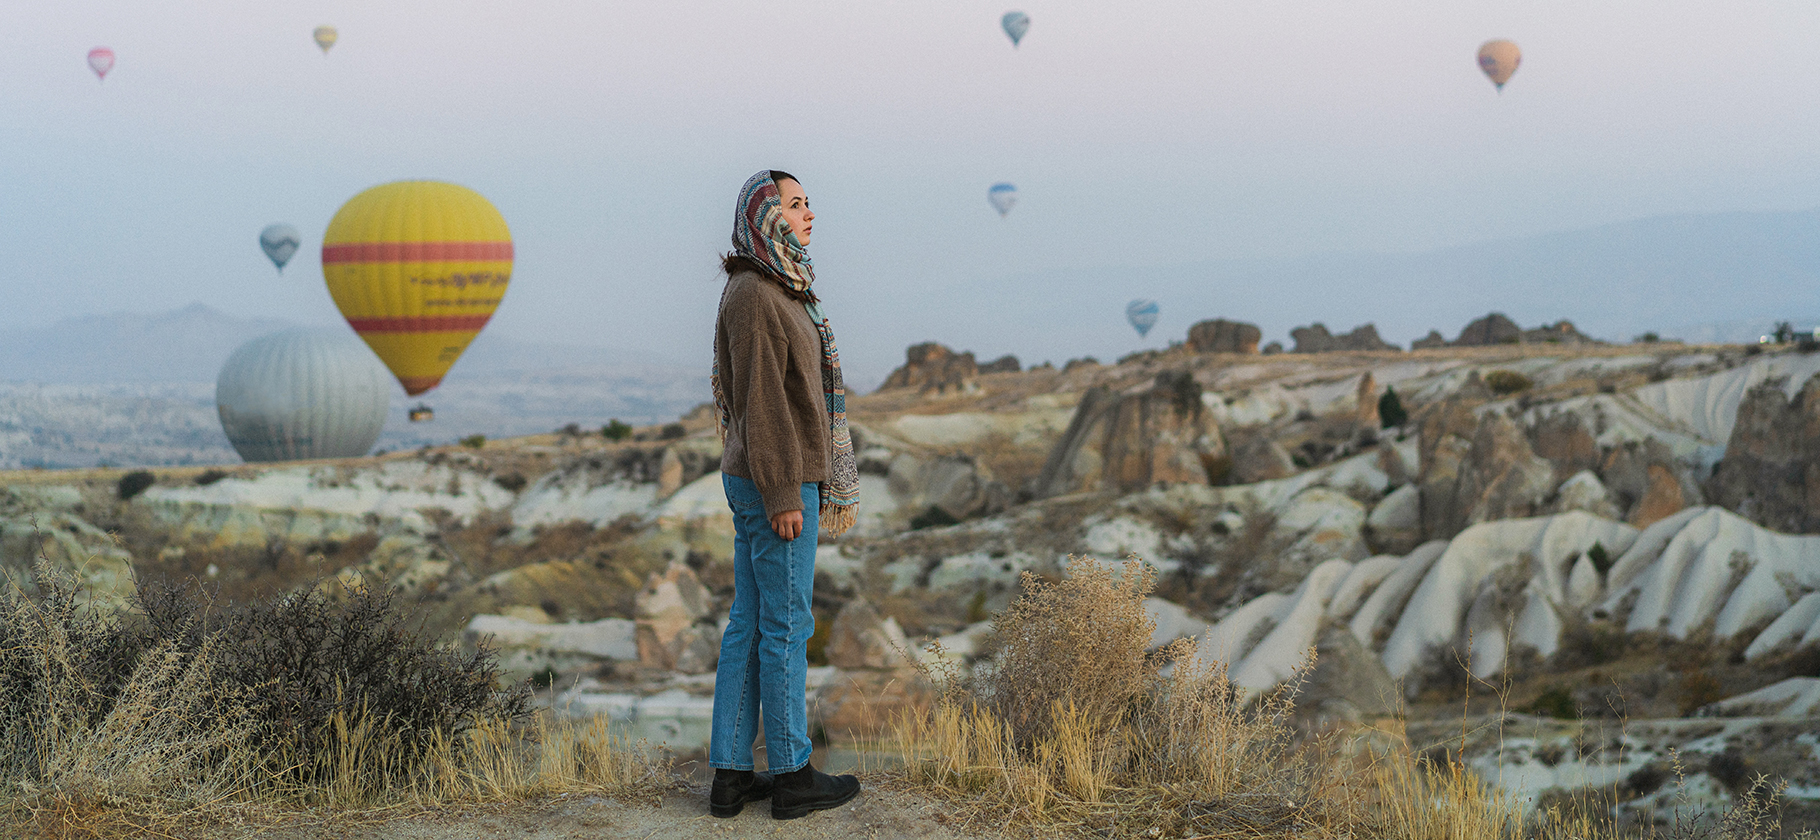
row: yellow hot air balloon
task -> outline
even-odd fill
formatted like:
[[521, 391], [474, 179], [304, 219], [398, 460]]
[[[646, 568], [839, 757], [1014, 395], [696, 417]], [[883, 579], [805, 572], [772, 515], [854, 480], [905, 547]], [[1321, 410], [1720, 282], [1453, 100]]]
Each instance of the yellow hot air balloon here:
[[1481, 70], [1494, 84], [1500, 92], [1504, 85], [1518, 68], [1521, 58], [1520, 50], [1513, 42], [1501, 39], [1485, 42], [1478, 51], [1477, 61]]
[[313, 39], [325, 55], [338, 39], [338, 30], [332, 26], [324, 25], [316, 28], [313, 33]]
[[462, 186], [436, 181], [400, 181], [373, 187], [351, 198], [333, 217], [323, 239], [321, 263], [330, 294], [348, 322], [396, 376], [408, 394], [416, 395], [435, 387], [493, 314], [508, 287], [514, 254], [508, 228], [501, 214], [483, 196]]

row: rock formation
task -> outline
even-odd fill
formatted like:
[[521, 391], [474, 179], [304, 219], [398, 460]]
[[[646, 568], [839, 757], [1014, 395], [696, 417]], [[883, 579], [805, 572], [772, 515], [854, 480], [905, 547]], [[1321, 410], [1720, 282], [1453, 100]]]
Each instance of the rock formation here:
[[1522, 332], [1519, 342], [1527, 344], [1545, 343], [1550, 344], [1598, 344], [1603, 343], [1579, 332], [1570, 321], [1563, 319], [1551, 325], [1546, 325]]
[[1556, 482], [1566, 481], [1569, 477], [1585, 471], [1599, 469], [1601, 465], [1601, 454], [1596, 440], [1578, 413], [1564, 411], [1549, 414], [1533, 425], [1529, 431], [1531, 445], [1537, 455], [1546, 459], [1554, 466]]
[[1196, 352], [1257, 354], [1261, 335], [1260, 329], [1253, 324], [1215, 319], [1198, 322], [1190, 327], [1187, 337], [1188, 344]]
[[1519, 343], [1522, 338], [1522, 330], [1510, 319], [1501, 313], [1494, 312], [1469, 323], [1450, 345], [1467, 347]]
[[1396, 346], [1386, 343], [1379, 337], [1374, 324], [1368, 323], [1355, 328], [1350, 332], [1336, 336], [1331, 334], [1322, 323], [1317, 322], [1309, 326], [1292, 329], [1291, 336], [1295, 343], [1294, 353], [1313, 353], [1343, 351], [1369, 351], [1398, 350]]
[[890, 460], [887, 475], [889, 489], [902, 506], [918, 514], [935, 508], [951, 521], [960, 521], [1001, 511], [1010, 505], [1012, 494], [1009, 488], [994, 479], [990, 470], [969, 455], [923, 457], [902, 453]]
[[1375, 377], [1369, 370], [1360, 375], [1355, 391], [1357, 406], [1354, 413], [1354, 421], [1359, 433], [1364, 434], [1375, 435], [1381, 426], [1381, 416], [1379, 410], [1379, 393]]
[[1446, 347], [1448, 343], [1441, 333], [1435, 330], [1430, 330], [1426, 336], [1411, 343], [1411, 350], [1429, 349]]
[[653, 573], [635, 597], [635, 641], [639, 662], [646, 666], [680, 671], [684, 673], [707, 673], [713, 670], [717, 662], [720, 634], [714, 625], [701, 622], [710, 615], [711, 604], [710, 595], [692, 570], [680, 563], [672, 562], [662, 574]]
[[1494, 312], [1469, 323], [1453, 342], [1444, 342], [1439, 332], [1431, 331], [1428, 336], [1412, 344], [1412, 350], [1445, 346], [1467, 347], [1488, 346], [1503, 344], [1598, 344], [1603, 343], [1579, 332], [1570, 321], [1564, 319], [1552, 324], [1524, 330], [1502, 313]]
[[1621, 515], [1605, 486], [1592, 470], [1585, 470], [1571, 476], [1560, 485], [1550, 511], [1554, 513], [1563, 513], [1575, 510], [1583, 511], [1606, 519], [1618, 519]]
[[1740, 404], [1725, 453], [1708, 485], [1715, 502], [1774, 530], [1798, 533], [1820, 533], [1820, 375], [1815, 375], [1791, 399], [1785, 394], [1786, 380], [1772, 378], [1750, 389]]
[[978, 372], [982, 374], [1003, 373], [1015, 373], [1021, 370], [1018, 358], [1014, 355], [1007, 354], [988, 363], [979, 366]]
[[[470, 645], [489, 644], [499, 652], [502, 666], [512, 677], [520, 679], [534, 675], [596, 667], [609, 661], [639, 661], [635, 622], [611, 617], [594, 622], [553, 624], [543, 615], [535, 615], [535, 620], [503, 615], [481, 615], [474, 617], [463, 631], [463, 641]], [[530, 612], [522, 608], [513, 612]]]
[[1129, 491], [1147, 488], [1155, 483], [1208, 483], [1211, 471], [1223, 465], [1225, 447], [1216, 422], [1201, 400], [1201, 389], [1191, 373], [1184, 371], [1159, 373], [1151, 385], [1119, 394], [1102, 387], [1091, 388], [1082, 398], [1066, 431], [1056, 444], [1033, 488], [1037, 498], [1098, 489]]
[[865, 598], [851, 599], [837, 614], [833, 622], [825, 648], [828, 664], [845, 669], [894, 669], [908, 666], [911, 647], [895, 618], [882, 618]]
[[1450, 537], [1469, 525], [1490, 520], [1529, 516], [1539, 512], [1556, 487], [1553, 465], [1536, 455], [1521, 427], [1505, 413], [1490, 411], [1474, 417], [1471, 400], [1457, 395], [1426, 411], [1420, 429], [1422, 515], [1425, 533], [1430, 537]]
[[1366, 521], [1371, 546], [1377, 551], [1398, 554], [1406, 554], [1422, 542], [1421, 499], [1419, 487], [1413, 484], [1405, 484], [1385, 496], [1372, 510]]
[[1603, 481], [1612, 494], [1614, 503], [1623, 511], [1625, 520], [1635, 527], [1646, 527], [1683, 509], [1704, 503], [1703, 494], [1689, 467], [1674, 457], [1669, 447], [1658, 440], [1651, 438], [1640, 442], [1633, 441], [1614, 446], [1606, 455], [1599, 469]]
[[1297, 473], [1297, 468], [1290, 454], [1273, 438], [1266, 434], [1251, 434], [1234, 443], [1230, 457], [1230, 468], [1223, 478], [1226, 484], [1250, 484], [1255, 482], [1288, 477]]
[[907, 347], [905, 365], [893, 371], [881, 385], [879, 390], [898, 389], [914, 389], [921, 393], [949, 394], [965, 392], [977, 386], [977, 377], [980, 372], [972, 352], [956, 353], [938, 342], [928, 342]]

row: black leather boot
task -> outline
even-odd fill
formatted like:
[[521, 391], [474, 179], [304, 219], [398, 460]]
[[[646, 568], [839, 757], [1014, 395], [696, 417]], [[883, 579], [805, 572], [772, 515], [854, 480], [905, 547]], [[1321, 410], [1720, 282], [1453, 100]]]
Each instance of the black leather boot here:
[[710, 795], [710, 813], [716, 818], [729, 818], [737, 816], [747, 803], [763, 800], [772, 795], [774, 787], [774, 778], [769, 774], [745, 770], [717, 769]]
[[851, 800], [860, 792], [861, 785], [854, 775], [831, 776], [816, 770], [811, 764], [805, 764], [801, 769], [777, 775], [772, 795], [772, 814], [775, 819], [784, 820], [800, 818], [815, 811], [835, 808]]

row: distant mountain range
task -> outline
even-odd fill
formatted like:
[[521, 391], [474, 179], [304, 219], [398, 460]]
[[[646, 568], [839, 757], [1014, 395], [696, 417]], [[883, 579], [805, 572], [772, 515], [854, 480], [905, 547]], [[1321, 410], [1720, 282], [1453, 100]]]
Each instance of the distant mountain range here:
[[[234, 317], [199, 303], [165, 313], [147, 314], [122, 313], [76, 317], [42, 328], [0, 331], [0, 382], [30, 382], [42, 384], [114, 384], [134, 382], [214, 382], [228, 355], [247, 340], [299, 325], [283, 319]], [[646, 373], [675, 366], [657, 354], [606, 348], [529, 343], [482, 333], [450, 372], [449, 385], [469, 376], [608, 369]]]

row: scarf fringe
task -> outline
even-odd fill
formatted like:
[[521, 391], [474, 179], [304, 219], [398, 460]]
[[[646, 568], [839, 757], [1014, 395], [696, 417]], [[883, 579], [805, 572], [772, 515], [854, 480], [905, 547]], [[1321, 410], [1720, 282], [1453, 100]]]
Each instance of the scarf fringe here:
[[843, 505], [831, 503], [822, 503], [820, 510], [820, 526], [832, 536], [839, 536], [856, 524], [857, 516], [857, 505]]

